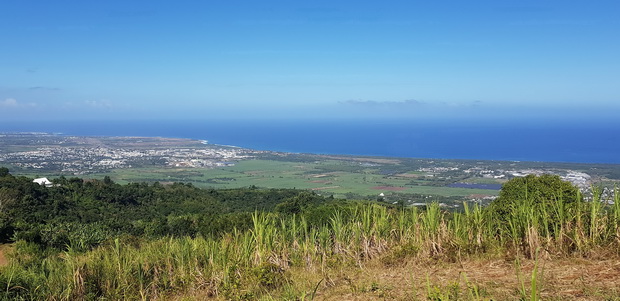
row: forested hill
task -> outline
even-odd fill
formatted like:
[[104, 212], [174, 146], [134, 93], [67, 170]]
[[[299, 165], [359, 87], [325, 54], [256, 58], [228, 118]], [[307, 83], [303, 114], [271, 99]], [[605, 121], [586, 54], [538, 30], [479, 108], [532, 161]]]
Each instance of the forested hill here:
[[140, 183], [122, 185], [115, 183], [108, 178], [101, 180], [85, 180], [78, 178], [52, 178], [53, 185], [48, 187], [34, 183], [32, 178], [12, 176], [5, 167], [0, 170], [0, 242], [23, 240], [37, 243], [43, 247], [87, 249], [113, 236], [124, 235], [153, 237], [171, 235], [176, 236], [217, 235], [235, 229], [243, 230], [251, 226], [251, 212], [276, 210], [280, 212], [297, 213], [304, 209], [323, 203], [328, 199], [311, 192], [292, 189], [260, 189], [255, 187], [218, 190], [197, 188], [190, 184], [176, 183], [168, 185]]
[[383, 205], [325, 198], [311, 192], [286, 189], [269, 190], [252, 187], [226, 190], [200, 189], [188, 184], [117, 184], [110, 180], [52, 179], [53, 184], [40, 186], [30, 178], [13, 176], [0, 167], [0, 230], [2, 241], [0, 252], [9, 258], [0, 269], [0, 300], [205, 300], [312, 300], [316, 296], [321, 299], [400, 300], [506, 300], [543, 299], [566, 300], [619, 300], [620, 270], [607, 268], [620, 266], [620, 193], [615, 188], [612, 203], [602, 200], [602, 190], [593, 188], [592, 200], [586, 202], [577, 187], [555, 175], [530, 175], [506, 181], [497, 199], [488, 206], [464, 203], [462, 211], [445, 212], [438, 203], [428, 204], [425, 208]]

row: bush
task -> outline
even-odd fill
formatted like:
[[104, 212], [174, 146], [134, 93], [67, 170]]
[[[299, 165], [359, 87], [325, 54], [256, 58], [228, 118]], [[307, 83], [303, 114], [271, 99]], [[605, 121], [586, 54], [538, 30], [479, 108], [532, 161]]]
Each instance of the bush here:
[[288, 275], [285, 270], [278, 266], [272, 263], [264, 263], [259, 266], [253, 268], [252, 273], [260, 287], [264, 288], [269, 290], [278, 288], [282, 286], [289, 281]]
[[532, 208], [538, 213], [543, 213], [547, 215], [549, 221], [558, 221], [558, 215], [569, 211], [571, 206], [582, 201], [582, 197], [578, 188], [568, 181], [563, 181], [558, 175], [552, 175], [547, 174], [539, 176], [533, 175], [512, 179], [504, 184], [497, 199], [491, 202], [489, 209], [491, 215], [500, 223], [505, 224], [516, 212], [520, 208]]

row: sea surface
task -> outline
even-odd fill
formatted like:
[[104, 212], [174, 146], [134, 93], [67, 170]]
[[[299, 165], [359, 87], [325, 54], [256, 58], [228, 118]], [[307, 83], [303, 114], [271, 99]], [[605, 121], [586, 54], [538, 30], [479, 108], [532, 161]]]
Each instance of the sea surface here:
[[188, 138], [206, 140], [213, 144], [230, 145], [255, 149], [302, 153], [367, 155], [375, 156], [425, 158], [530, 161], [601, 163], [620, 163], [620, 123], [593, 124], [575, 123], [482, 122], [478, 123], [393, 121], [367, 120], [259, 121], [210, 121], [188, 120], [169, 121], [92, 121], [0, 122], [0, 132], [50, 132], [68, 135], [123, 136], [142, 136]]

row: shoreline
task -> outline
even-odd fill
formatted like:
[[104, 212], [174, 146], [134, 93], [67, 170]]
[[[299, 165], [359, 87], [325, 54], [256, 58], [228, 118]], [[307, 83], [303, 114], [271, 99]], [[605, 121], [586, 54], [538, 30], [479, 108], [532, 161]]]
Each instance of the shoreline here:
[[12, 135], [21, 136], [63, 137], [70, 138], [81, 138], [86, 139], [90, 138], [99, 139], [123, 139], [127, 140], [136, 139], [147, 139], [160, 140], [172, 143], [182, 141], [197, 143], [201, 145], [263, 152], [267, 152], [291, 155], [307, 155], [323, 157], [327, 159], [346, 160], [354, 160], [381, 163], [395, 163], [401, 160], [427, 160], [450, 161], [458, 161], [469, 162], [474, 161], [489, 162], [537, 164], [570, 165], [595, 166], [620, 166], [620, 163], [583, 162], [573, 161], [558, 161], [524, 160], [493, 159], [473, 158], [455, 158], [433, 157], [390, 156], [385, 155], [333, 153], [298, 152], [267, 149], [260, 149], [234, 145], [213, 143], [209, 140], [183, 137], [153, 136], [126, 136], [104, 135], [75, 135], [63, 133], [58, 133], [31, 131], [23, 131], [15, 132], [5, 131], [0, 133], [0, 138], [5, 138]]

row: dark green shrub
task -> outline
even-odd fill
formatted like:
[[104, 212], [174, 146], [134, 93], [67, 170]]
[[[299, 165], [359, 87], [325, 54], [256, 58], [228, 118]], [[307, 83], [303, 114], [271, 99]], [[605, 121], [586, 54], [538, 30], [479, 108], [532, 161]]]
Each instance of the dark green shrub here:
[[269, 290], [278, 288], [282, 286], [289, 281], [289, 277], [284, 269], [272, 263], [263, 263], [262, 265], [252, 268], [251, 272], [259, 286], [265, 289], [269, 289]]

